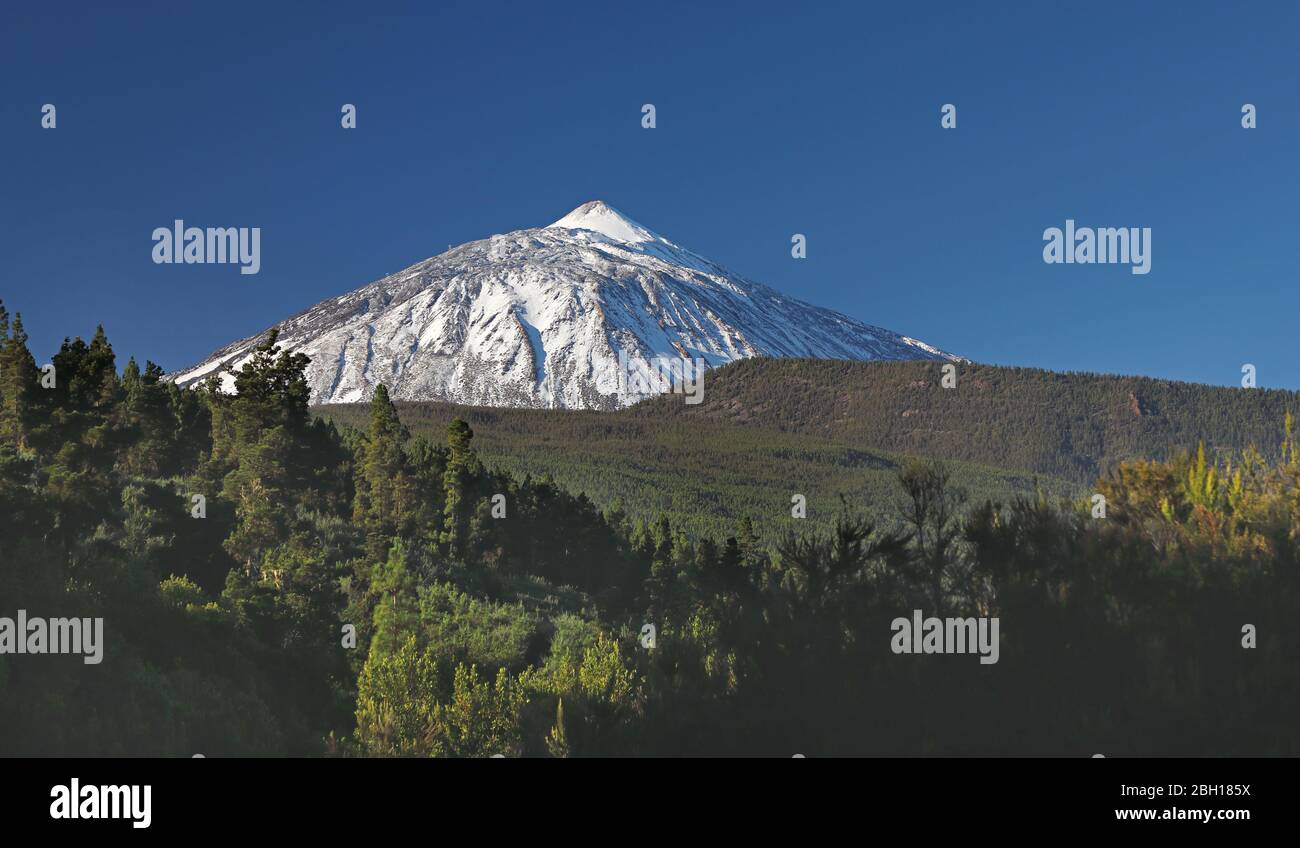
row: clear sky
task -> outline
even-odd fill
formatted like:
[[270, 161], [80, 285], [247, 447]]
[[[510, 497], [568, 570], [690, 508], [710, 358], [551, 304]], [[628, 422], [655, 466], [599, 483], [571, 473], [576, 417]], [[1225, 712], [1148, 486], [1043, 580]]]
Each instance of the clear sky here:
[[[38, 359], [48, 358], [65, 335], [88, 334], [102, 321], [118, 352], [177, 369], [297, 311], [471, 239], [552, 222], [582, 202], [600, 197], [648, 227], [746, 276], [796, 296], [984, 362], [1237, 384], [1243, 362], [1257, 365], [1259, 386], [1299, 388], [1300, 4], [1292, 2], [949, 3], [696, 3], [158, 3], [6, 4], [0, 36], [0, 299], [24, 315]], [[243, 277], [234, 266], [153, 265], [151, 232], [178, 217], [193, 225], [262, 227], [262, 273]], [[1152, 272], [1136, 277], [1124, 266], [1045, 265], [1042, 232], [1070, 218], [1082, 225], [1151, 227]], [[340, 128], [342, 103], [357, 104], [358, 129]], [[807, 260], [790, 258], [791, 234], [807, 235]], [[1258, 129], [1241, 128], [1241, 104], [1257, 105]], [[942, 104], [957, 105], [957, 129], [940, 129]], [[56, 104], [57, 129], [40, 128], [42, 104]], [[643, 103], [656, 104], [657, 128], [641, 128]]]

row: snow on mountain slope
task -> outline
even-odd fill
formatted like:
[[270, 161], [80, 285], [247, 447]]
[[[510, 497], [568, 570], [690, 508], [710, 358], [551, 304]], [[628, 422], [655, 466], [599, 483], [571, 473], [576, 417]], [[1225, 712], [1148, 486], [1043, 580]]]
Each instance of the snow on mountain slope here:
[[[742, 278], [643, 227], [601, 201], [592, 200], [545, 228], [527, 229], [464, 244], [342, 296], [325, 301], [276, 325], [282, 346], [312, 358], [307, 373], [314, 403], [367, 401], [381, 381], [396, 399], [449, 401], [474, 405], [605, 409], [628, 405], [646, 397], [652, 390], [625, 373], [662, 373], [662, 360], [698, 359], [708, 369], [745, 356], [790, 356], [850, 359], [959, 359], [925, 343], [799, 301]], [[184, 386], [220, 372], [224, 388], [233, 390], [233, 374], [249, 357], [262, 334], [229, 344], [195, 366], [169, 375]]]

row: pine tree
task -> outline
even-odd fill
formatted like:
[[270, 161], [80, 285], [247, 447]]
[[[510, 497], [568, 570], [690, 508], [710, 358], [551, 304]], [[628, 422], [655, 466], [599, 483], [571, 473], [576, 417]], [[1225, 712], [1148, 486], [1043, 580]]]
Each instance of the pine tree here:
[[449, 552], [453, 558], [462, 558], [467, 554], [471, 519], [475, 512], [475, 501], [476, 485], [483, 471], [482, 466], [471, 444], [473, 432], [468, 423], [457, 417], [448, 427], [448, 459], [444, 479], [445, 502], [442, 541], [449, 546]]
[[409, 563], [406, 545], [399, 537], [393, 541], [387, 560], [374, 566], [371, 579], [371, 592], [379, 598], [373, 614], [373, 631], [371, 654], [397, 651], [408, 637], [419, 632], [419, 606], [418, 583]]
[[335, 459], [321, 442], [326, 432], [311, 425], [308, 404], [311, 392], [304, 373], [310, 358], [277, 349], [278, 333], [273, 329], [235, 376], [236, 394], [232, 399], [222, 394], [215, 379], [203, 387], [212, 418], [213, 443], [211, 457], [203, 473], [207, 479], [221, 481], [223, 496], [235, 502], [245, 497], [245, 487], [254, 482], [269, 492], [275, 509], [285, 516], [292, 515], [299, 505], [314, 506], [324, 499], [321, 490], [333, 470], [326, 466]]
[[231, 557], [242, 564], [246, 575], [259, 577], [262, 555], [285, 537], [284, 512], [273, 492], [267, 489], [258, 479], [254, 478], [245, 483], [238, 491], [236, 515], [237, 525], [223, 546]]
[[415, 527], [418, 508], [418, 493], [417, 482], [404, 448], [410, 434], [400, 419], [383, 383], [377, 386], [371, 403], [370, 426], [360, 460], [360, 472], [355, 480], [354, 519], [363, 528], [367, 538], [368, 552], [374, 559], [383, 554], [395, 534], [408, 533]]
[[163, 370], [150, 360], [142, 373], [133, 356], [124, 368], [121, 383], [124, 396], [120, 426], [125, 431], [128, 443], [121, 461], [124, 468], [132, 473], [154, 476], [176, 468], [178, 461], [176, 446], [177, 424], [173, 410], [169, 385], [163, 382]]
[[29, 447], [31, 435], [41, 417], [41, 402], [38, 370], [34, 359], [27, 346], [28, 337], [23, 325], [21, 313], [16, 313], [13, 319], [11, 336], [7, 334], [0, 357], [0, 439], [21, 448]]
[[310, 388], [305, 377], [305, 369], [310, 361], [306, 355], [277, 351], [278, 331], [272, 328], [265, 340], [255, 348], [252, 356], [235, 375], [235, 397], [229, 398], [220, 393], [220, 381], [214, 376], [205, 386], [213, 419], [213, 458], [229, 467], [240, 463], [244, 450], [260, 441], [267, 432], [281, 426], [294, 445], [302, 442], [310, 421], [309, 410]]

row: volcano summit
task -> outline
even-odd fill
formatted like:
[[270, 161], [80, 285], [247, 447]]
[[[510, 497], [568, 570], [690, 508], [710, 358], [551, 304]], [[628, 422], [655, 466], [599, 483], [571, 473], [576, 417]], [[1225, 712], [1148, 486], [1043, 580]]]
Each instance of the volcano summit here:
[[[628, 380], [625, 371], [654, 375], [663, 359], [702, 361], [707, 368], [750, 356], [856, 359], [959, 359], [922, 342], [789, 297], [741, 277], [647, 229], [601, 201], [585, 203], [548, 227], [525, 229], [464, 244], [341, 296], [327, 300], [277, 324], [281, 346], [312, 358], [307, 373], [314, 403], [367, 401], [378, 383], [385, 383], [394, 399], [443, 401], [492, 406], [611, 409], [644, 399], [650, 381]], [[170, 375], [181, 386], [220, 372], [225, 389], [233, 389], [233, 373], [250, 357], [261, 335], [231, 343], [199, 364]]]

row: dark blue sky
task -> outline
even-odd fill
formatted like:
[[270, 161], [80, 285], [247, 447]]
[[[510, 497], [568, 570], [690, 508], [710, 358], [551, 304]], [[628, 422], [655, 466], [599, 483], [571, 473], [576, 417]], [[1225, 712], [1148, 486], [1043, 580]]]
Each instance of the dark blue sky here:
[[[50, 356], [65, 335], [88, 334], [102, 321], [119, 353], [178, 368], [308, 306], [468, 240], [553, 221], [584, 201], [599, 197], [680, 244], [794, 296], [925, 340], [979, 361], [1237, 384], [1243, 362], [1257, 365], [1260, 386], [1298, 388], [1300, 153], [1300, 5], [1293, 3], [1128, 3], [500, 3], [348, 4], [33, 3], [5, 9], [0, 49], [0, 299], [24, 314], [38, 359]], [[153, 265], [151, 231], [179, 217], [194, 225], [262, 227], [262, 273], [243, 277], [234, 266]], [[1082, 225], [1152, 227], [1152, 273], [1134, 277], [1125, 266], [1049, 266], [1042, 262], [1042, 231], [1072, 218]], [[958, 129], [940, 130], [940, 105], [958, 105]], [[358, 105], [358, 129], [340, 129], [340, 105]], [[58, 106], [58, 129], [39, 128], [41, 104]], [[790, 258], [790, 235], [808, 235], [808, 259]], [[1240, 128], [1244, 102], [1259, 107], [1259, 129]], [[657, 105], [658, 128], [641, 129], [641, 104]]]

